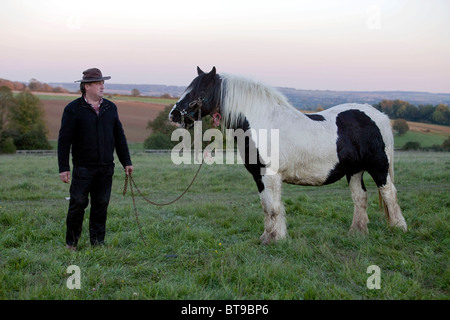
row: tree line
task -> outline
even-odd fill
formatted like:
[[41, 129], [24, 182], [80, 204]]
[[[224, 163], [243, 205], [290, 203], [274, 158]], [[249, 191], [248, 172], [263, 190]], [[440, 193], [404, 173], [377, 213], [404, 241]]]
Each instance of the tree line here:
[[27, 85], [21, 82], [16, 81], [12, 81], [0, 78], [0, 87], [6, 87], [14, 91], [23, 91], [27, 89], [31, 91], [43, 92], [62, 93], [69, 93], [70, 91], [60, 86], [56, 87], [51, 86], [46, 83], [41, 82], [35, 79], [31, 79]]
[[410, 121], [419, 122], [442, 125], [450, 125], [450, 111], [448, 106], [444, 104], [439, 104], [434, 106], [429, 104], [416, 106], [409, 103], [409, 102], [401, 100], [382, 100], [380, 103], [372, 105], [377, 109], [385, 113], [392, 119], [404, 119]]

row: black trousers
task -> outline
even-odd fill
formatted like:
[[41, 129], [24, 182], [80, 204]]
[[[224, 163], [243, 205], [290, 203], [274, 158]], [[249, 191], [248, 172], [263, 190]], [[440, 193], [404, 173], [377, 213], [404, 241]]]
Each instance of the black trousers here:
[[86, 167], [73, 167], [72, 182], [70, 188], [70, 200], [66, 223], [67, 224], [66, 239], [66, 245], [76, 246], [81, 236], [83, 220], [86, 209], [89, 203], [88, 195], [90, 195], [91, 204], [89, 222], [90, 241], [92, 245], [102, 244], [104, 243], [106, 228], [107, 210], [110, 199], [112, 183], [112, 179], [114, 172], [114, 165], [110, 166]]

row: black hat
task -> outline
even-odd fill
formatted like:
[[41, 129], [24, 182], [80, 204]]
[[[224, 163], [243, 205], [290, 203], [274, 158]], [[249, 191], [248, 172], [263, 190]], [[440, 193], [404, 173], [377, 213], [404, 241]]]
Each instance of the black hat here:
[[94, 82], [99, 81], [108, 80], [112, 77], [109, 76], [103, 77], [102, 72], [97, 68], [92, 68], [85, 70], [83, 73], [83, 78], [74, 82]]

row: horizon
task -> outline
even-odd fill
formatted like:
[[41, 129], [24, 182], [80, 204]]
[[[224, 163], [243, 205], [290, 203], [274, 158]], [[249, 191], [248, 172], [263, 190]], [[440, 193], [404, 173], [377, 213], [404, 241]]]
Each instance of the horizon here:
[[420, 1], [402, 0], [397, 1], [375, 0], [335, 2], [330, 0], [302, 1], [289, 0], [271, 1], [247, 1], [231, 0], [219, 6], [212, 1], [201, 0], [185, 1], [168, 0], [161, 3], [133, 0], [125, 2], [80, 0], [76, 2], [44, 0], [33, 1], [17, 0], [2, 4], [0, 15], [0, 28], [7, 31], [2, 34], [0, 44], [0, 77], [11, 81], [28, 82], [32, 77], [43, 83], [70, 83], [81, 78], [83, 70], [97, 66], [117, 84], [157, 84], [186, 87], [196, 75], [197, 65], [207, 72], [215, 65], [219, 73], [231, 73], [255, 79], [271, 86], [304, 90], [371, 92], [393, 91], [444, 94], [450, 91], [450, 2], [445, 0]]
[[[282, 86], [273, 86], [276, 88], [287, 89], [291, 89], [299, 91], [319, 91], [340, 92], [369, 93], [391, 93], [395, 92], [404, 93], [419, 93], [439, 95], [440, 94], [446, 95], [450, 95], [450, 90], [447, 92], [438, 92], [422, 91], [400, 90], [343, 90], [321, 89], [310, 89], [298, 88]], [[157, 86], [178, 87], [182, 87], [186, 88], [188, 85], [183, 86], [183, 85], [166, 84], [158, 83], [109, 83], [105, 82], [105, 88], [107, 91], [108, 85], [115, 85], [134, 86], [132, 85], [141, 86]], [[40, 81], [40, 82], [48, 84], [54, 87], [65, 84], [72, 84], [71, 82], [53, 82], [55, 81], [44, 82]], [[7, 79], [0, 77], [0, 79], [28, 84], [30, 81], [15, 80]], [[44, 94], [53, 94], [53, 92], [35, 91]], [[77, 92], [73, 91], [69, 91], [68, 94], [76, 94]], [[77, 87], [77, 83], [73, 83]], [[37, 80], [39, 79], [31, 78]]]
[[[291, 89], [301, 91], [321, 91], [344, 92], [349, 92], [362, 93], [366, 92], [375, 93], [392, 92], [415, 93], [438, 94], [450, 94], [450, 92], [436, 92], [422, 91], [400, 90], [341, 90], [319, 89], [308, 89], [289, 87], [281, 86], [277, 86], [274, 88], [278, 88]], [[166, 86], [185, 87], [185, 88], [190, 84], [184, 85], [186, 86], [180, 85], [167, 84], [157, 83], [109, 83], [112, 85], [125, 85], [130, 86], [134, 85], [139, 86]], [[61, 84], [63, 83], [68, 84], [71, 82], [49, 82], [55, 84]], [[105, 89], [107, 90], [109, 84], [105, 82]]]

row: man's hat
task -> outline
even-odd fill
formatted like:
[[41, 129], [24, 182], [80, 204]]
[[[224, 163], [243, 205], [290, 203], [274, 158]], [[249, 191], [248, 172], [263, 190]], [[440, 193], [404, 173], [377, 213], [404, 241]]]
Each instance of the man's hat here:
[[104, 77], [103, 76], [101, 72], [98, 68], [92, 68], [85, 70], [83, 73], [83, 78], [74, 82], [94, 82], [99, 81], [108, 80], [112, 77], [108, 76]]

